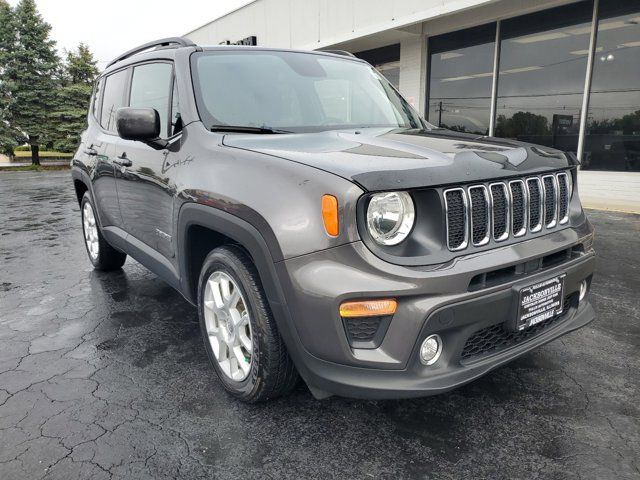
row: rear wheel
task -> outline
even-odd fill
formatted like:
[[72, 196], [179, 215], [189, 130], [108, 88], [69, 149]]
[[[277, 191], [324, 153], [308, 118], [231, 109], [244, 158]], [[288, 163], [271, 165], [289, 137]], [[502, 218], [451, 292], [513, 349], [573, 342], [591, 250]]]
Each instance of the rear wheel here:
[[118, 251], [108, 244], [102, 235], [98, 226], [94, 208], [89, 193], [85, 192], [81, 204], [81, 209], [84, 239], [86, 248], [89, 258], [95, 269], [105, 271], [115, 270], [121, 268], [126, 259], [126, 254]]
[[287, 393], [295, 386], [298, 376], [281, 338], [270, 310], [255, 267], [245, 252], [237, 246], [225, 246], [214, 250], [205, 259], [199, 280], [198, 305], [201, 329], [207, 354], [219, 378], [226, 390], [243, 401], [253, 403], [275, 398]]

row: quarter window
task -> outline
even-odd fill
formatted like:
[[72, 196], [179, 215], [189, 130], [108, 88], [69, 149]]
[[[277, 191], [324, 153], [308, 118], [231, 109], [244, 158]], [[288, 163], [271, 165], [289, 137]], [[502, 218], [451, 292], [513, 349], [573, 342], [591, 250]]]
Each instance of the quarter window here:
[[127, 70], [123, 70], [110, 75], [106, 78], [105, 83], [102, 107], [100, 121], [101, 126], [105, 129], [111, 132], [116, 132], [116, 123], [115, 121], [117, 109], [125, 105], [124, 96], [125, 88], [127, 80]]
[[174, 135], [178, 133], [182, 130], [183, 124], [181, 117], [179, 99], [178, 94], [177, 83], [174, 76], [173, 90], [172, 97], [171, 118], [170, 135]]
[[129, 106], [137, 108], [153, 108], [159, 113], [161, 125], [160, 135], [165, 138], [170, 135], [169, 130], [169, 121], [172, 84], [172, 65], [168, 63], [153, 63], [135, 67], [133, 73]]
[[92, 112], [93, 116], [97, 118], [100, 110], [101, 93], [104, 85], [104, 80], [102, 77], [95, 85], [93, 99], [92, 108]]

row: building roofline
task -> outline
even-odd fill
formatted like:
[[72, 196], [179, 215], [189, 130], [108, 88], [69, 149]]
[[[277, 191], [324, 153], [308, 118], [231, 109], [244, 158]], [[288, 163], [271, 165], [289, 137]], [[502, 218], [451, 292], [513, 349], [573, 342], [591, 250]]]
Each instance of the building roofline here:
[[201, 29], [225, 17], [235, 13], [253, 4], [258, 2], [260, 0], [250, 0], [244, 4], [226, 13], [207, 22], [183, 34], [182, 36], [188, 36], [196, 31]]

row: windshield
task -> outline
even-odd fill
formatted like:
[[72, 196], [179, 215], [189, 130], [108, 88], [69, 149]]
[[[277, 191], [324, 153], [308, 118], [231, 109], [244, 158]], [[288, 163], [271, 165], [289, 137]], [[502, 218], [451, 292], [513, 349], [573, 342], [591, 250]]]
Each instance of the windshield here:
[[291, 132], [310, 132], [346, 128], [384, 127], [421, 129], [430, 127], [391, 86], [387, 80], [366, 63], [349, 59], [308, 53], [256, 50], [199, 52], [192, 57], [193, 74], [199, 113], [206, 127], [229, 126]]

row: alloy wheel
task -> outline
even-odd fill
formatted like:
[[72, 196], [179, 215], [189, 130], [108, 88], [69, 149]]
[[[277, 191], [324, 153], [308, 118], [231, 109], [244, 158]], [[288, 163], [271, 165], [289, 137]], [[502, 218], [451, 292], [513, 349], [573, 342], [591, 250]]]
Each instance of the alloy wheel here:
[[83, 230], [87, 249], [92, 260], [97, 260], [99, 252], [98, 230], [95, 217], [92, 206], [89, 202], [86, 202], [83, 207]]
[[203, 309], [208, 340], [220, 369], [226, 376], [235, 381], [243, 381], [248, 375], [251, 368], [253, 347], [251, 326], [249, 313], [245, 299], [237, 284], [227, 273], [220, 271], [214, 271], [209, 277], [205, 285]]

